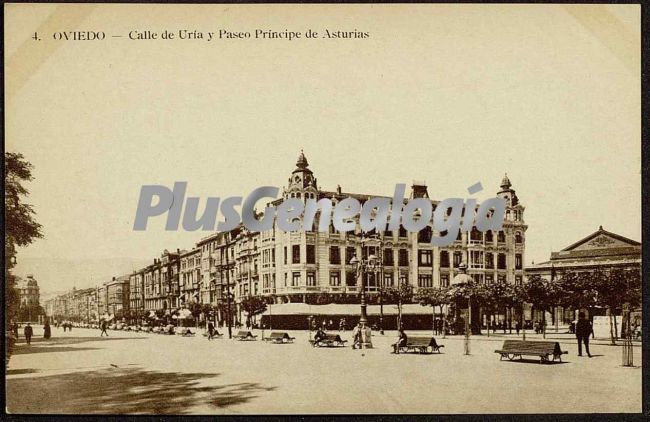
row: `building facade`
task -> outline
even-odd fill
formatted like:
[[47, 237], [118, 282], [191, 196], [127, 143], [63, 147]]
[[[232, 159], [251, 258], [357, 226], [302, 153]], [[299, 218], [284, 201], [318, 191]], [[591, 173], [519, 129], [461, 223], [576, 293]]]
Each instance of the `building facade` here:
[[[557, 252], [552, 252], [549, 260], [529, 266], [526, 271], [527, 276], [539, 275], [549, 280], [559, 277], [565, 272], [580, 272], [601, 270], [606, 273], [613, 269], [620, 269], [641, 271], [642, 253], [641, 243], [609, 231], [600, 226], [598, 230]], [[565, 322], [569, 322], [575, 319], [574, 314], [559, 307], [556, 315], [546, 317], [553, 322], [555, 318], [559, 318]]]
[[[489, 283], [499, 280], [521, 285], [524, 276], [525, 238], [524, 206], [520, 202], [507, 175], [502, 181], [497, 195], [505, 199], [507, 205], [505, 220], [501, 231], [482, 233], [475, 228], [468, 232], [459, 231], [456, 241], [450, 246], [440, 247], [430, 244], [431, 236], [441, 235], [430, 224], [418, 233], [409, 232], [402, 227], [398, 230], [362, 234], [357, 220], [355, 233], [340, 233], [331, 226], [329, 232], [282, 232], [275, 227], [272, 231], [257, 234], [258, 242], [249, 235], [239, 236], [240, 243], [235, 250], [246, 252], [237, 254], [238, 259], [246, 263], [250, 272], [240, 271], [237, 278], [240, 296], [255, 292], [274, 297], [276, 303], [285, 303], [293, 300], [292, 296], [323, 292], [338, 294], [358, 293], [360, 284], [355, 268], [350, 264], [352, 257], [366, 257], [373, 255], [379, 257], [382, 264], [376, 274], [367, 275], [366, 292], [375, 293], [382, 287], [394, 287], [401, 283], [410, 283], [414, 289], [447, 286], [456, 274], [461, 263], [466, 263], [469, 275], [477, 282]], [[324, 191], [319, 188], [305, 156], [301, 154], [284, 190], [282, 199], [274, 202], [276, 206], [287, 198], [312, 199], [329, 198], [334, 205], [345, 198], [352, 197], [363, 203], [376, 195], [343, 192], [339, 185], [335, 191]], [[425, 183], [413, 182], [409, 198], [430, 198]], [[431, 200], [434, 210], [439, 201]], [[260, 289], [256, 284], [261, 276]]]
[[114, 318], [121, 319], [127, 317], [129, 309], [130, 297], [129, 298], [130, 276], [128, 275], [122, 275], [124, 276], [115, 277], [110, 281], [105, 284], [107, 297], [106, 298], [107, 314], [116, 316]]
[[[308, 295], [324, 293], [354, 297], [360, 290], [360, 280], [355, 268], [350, 262], [353, 257], [364, 258], [375, 255], [380, 263], [373, 271], [366, 274], [365, 284], [368, 294], [376, 294], [383, 288], [392, 288], [408, 282], [414, 289], [449, 286], [462, 263], [466, 265], [468, 274], [477, 282], [488, 283], [500, 280], [515, 284], [522, 283], [524, 276], [526, 225], [524, 219], [524, 208], [506, 175], [496, 195], [506, 200], [506, 214], [502, 230], [496, 232], [460, 231], [453, 244], [443, 247], [431, 245], [430, 238], [441, 234], [430, 224], [418, 233], [407, 232], [402, 226], [398, 230], [362, 233], [357, 218], [355, 232], [339, 233], [332, 225], [325, 232], [313, 231], [283, 232], [275, 225], [268, 232], [251, 232], [241, 225], [230, 231], [214, 233], [198, 241], [190, 251], [164, 252], [149, 265], [126, 276], [97, 288], [96, 299], [98, 314], [113, 313], [123, 315], [128, 308], [147, 316], [168, 316], [175, 310], [195, 302], [216, 306], [216, 316], [222, 320], [229, 314], [235, 320], [242, 321], [241, 303], [246, 297], [261, 295], [276, 305], [306, 301]], [[377, 195], [346, 192], [339, 186], [334, 190], [322, 190], [305, 156], [301, 153], [282, 193], [282, 197], [271, 203], [276, 206], [288, 199], [331, 199], [333, 206], [347, 197], [355, 198], [362, 204]], [[430, 200], [434, 209], [440, 202], [429, 198], [427, 185], [422, 182], [413, 182], [408, 199], [423, 198]], [[274, 308], [274, 312], [282, 313], [282, 306]], [[313, 227], [318, 227], [318, 213]]]
[[40, 289], [36, 280], [32, 274], [28, 274], [25, 279], [21, 279], [16, 283], [15, 288], [16, 292], [18, 296], [20, 307], [38, 307], [40, 304]]

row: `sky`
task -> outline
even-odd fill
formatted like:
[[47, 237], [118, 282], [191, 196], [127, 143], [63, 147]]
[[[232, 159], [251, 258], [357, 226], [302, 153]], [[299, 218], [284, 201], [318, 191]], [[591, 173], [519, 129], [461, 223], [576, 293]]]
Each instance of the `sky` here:
[[[172, 185], [176, 181], [188, 181], [188, 196], [244, 196], [260, 185], [284, 186], [302, 148], [322, 188], [390, 196], [396, 183], [425, 180], [432, 198], [468, 197], [467, 188], [480, 180], [485, 189], [474, 197], [481, 200], [495, 195], [506, 171], [526, 211], [526, 263], [536, 262], [594, 232], [599, 227], [639, 241], [641, 237], [640, 7], [633, 5], [101, 5], [5, 4], [6, 150], [22, 153], [34, 166], [28, 201], [33, 205], [45, 237], [18, 251], [17, 274], [33, 273], [44, 292], [91, 286], [150, 262], [164, 250], [189, 249], [208, 232], [164, 231], [164, 218], [152, 219], [145, 233], [131, 230], [142, 184]], [[368, 39], [236, 40], [129, 40], [128, 31], [213, 31], [297, 30], [366, 31]], [[105, 31], [105, 41], [55, 41], [53, 32], [76, 30]], [[37, 31], [42, 41], [30, 39]]]

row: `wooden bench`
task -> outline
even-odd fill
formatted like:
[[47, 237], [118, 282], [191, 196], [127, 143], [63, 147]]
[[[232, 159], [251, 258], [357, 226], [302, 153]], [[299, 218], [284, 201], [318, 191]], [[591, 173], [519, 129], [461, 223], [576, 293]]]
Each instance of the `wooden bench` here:
[[288, 333], [284, 332], [272, 332], [269, 336], [264, 338], [263, 340], [274, 344], [281, 344], [292, 343], [295, 339], [294, 337], [290, 337]]
[[177, 335], [184, 336], [193, 336], [196, 334], [188, 328], [184, 328], [186, 329], [177, 330], [176, 333]]
[[317, 342], [314, 340], [309, 340], [310, 344], [315, 347], [345, 347], [346, 340], [341, 339], [340, 335], [336, 334], [326, 334], [324, 338]]
[[235, 335], [233, 337], [234, 339], [242, 341], [255, 341], [257, 336], [252, 334], [250, 331], [240, 331]]
[[523, 356], [536, 356], [540, 358], [540, 363], [545, 363], [549, 362], [549, 356], [553, 356], [553, 362], [557, 359], [561, 362], [561, 355], [569, 353], [561, 350], [558, 342], [548, 341], [533, 341], [511, 340], [505, 340], [501, 349], [499, 350], [495, 350], [495, 352], [500, 354], [500, 360], [507, 358], [512, 361], [517, 357], [523, 360]]
[[407, 337], [407, 344], [398, 348], [397, 352], [403, 351], [404, 352], [412, 352], [425, 354], [434, 352], [441, 353], [440, 348], [444, 347], [444, 345], [438, 345], [434, 337]]

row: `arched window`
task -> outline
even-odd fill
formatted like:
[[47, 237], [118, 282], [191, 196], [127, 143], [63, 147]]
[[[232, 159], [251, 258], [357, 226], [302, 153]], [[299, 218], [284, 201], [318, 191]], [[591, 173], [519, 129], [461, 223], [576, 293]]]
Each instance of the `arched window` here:
[[485, 234], [486, 242], [493, 242], [493, 232], [490, 230], [488, 230]]
[[523, 242], [523, 238], [521, 232], [516, 232], [515, 237], [515, 242], [517, 243], [521, 243]]
[[500, 243], [505, 243], [506, 241], [505, 232], [503, 231], [499, 231], [497, 241]]

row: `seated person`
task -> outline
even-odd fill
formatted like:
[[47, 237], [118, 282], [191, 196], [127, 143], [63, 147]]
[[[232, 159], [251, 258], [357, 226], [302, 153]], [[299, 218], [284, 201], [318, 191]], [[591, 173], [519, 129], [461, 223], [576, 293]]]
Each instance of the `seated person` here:
[[314, 341], [313, 345], [315, 346], [320, 343], [320, 341], [324, 339], [327, 336], [322, 328], [318, 328], [318, 329], [315, 334], [314, 339]]
[[393, 354], [394, 353], [398, 354], [399, 352], [399, 348], [402, 347], [406, 347], [408, 340], [407, 336], [402, 328], [399, 331], [399, 338], [397, 342], [398, 343], [393, 344], [394, 350]]

